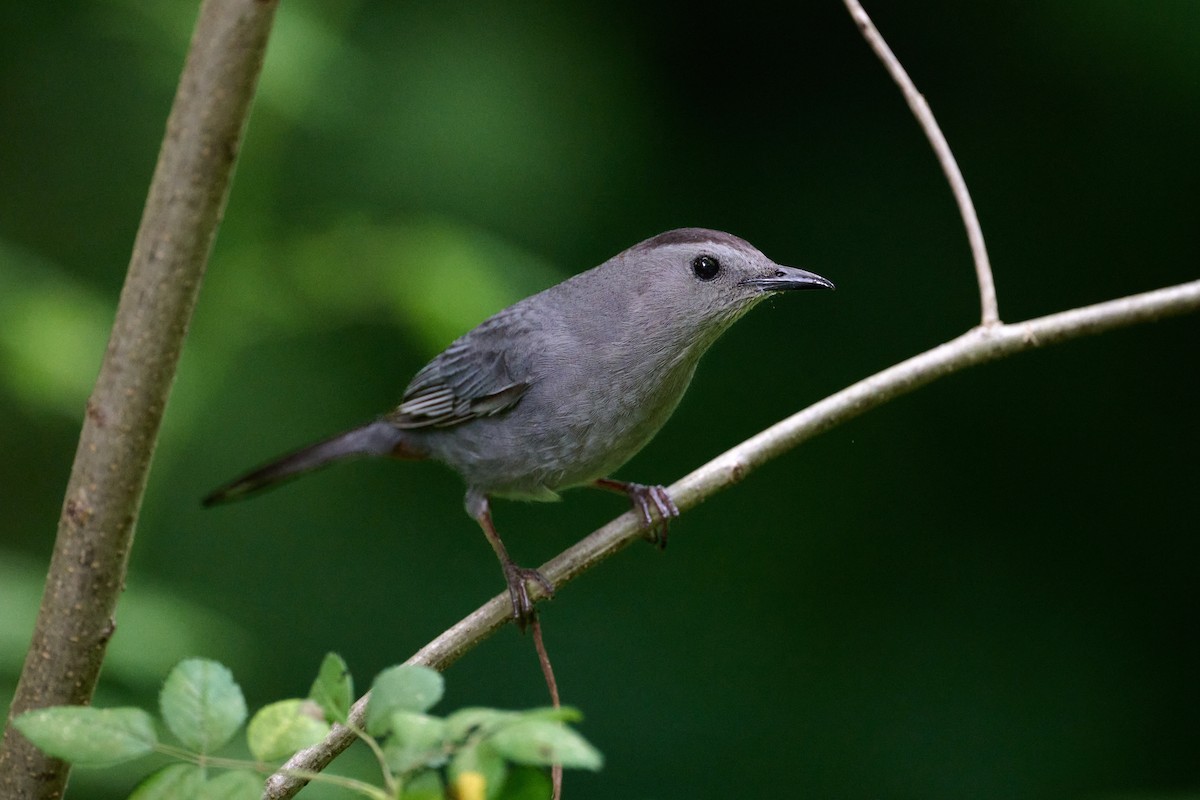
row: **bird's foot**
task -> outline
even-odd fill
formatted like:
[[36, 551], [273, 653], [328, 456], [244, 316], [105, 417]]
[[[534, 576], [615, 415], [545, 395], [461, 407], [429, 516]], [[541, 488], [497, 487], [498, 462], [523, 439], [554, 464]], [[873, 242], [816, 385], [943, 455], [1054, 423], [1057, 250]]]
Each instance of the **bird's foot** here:
[[624, 492], [628, 497], [635, 511], [640, 515], [643, 525], [647, 532], [647, 539], [661, 549], [666, 549], [670, 519], [680, 516], [680, 511], [665, 488], [660, 485], [646, 485], [609, 479], [600, 479], [595, 482], [596, 486], [607, 490]]
[[535, 600], [530, 597], [528, 583], [533, 580], [540, 587], [546, 597], [553, 597], [555, 589], [554, 584], [536, 569], [521, 567], [511, 561], [507, 561], [502, 564], [512, 606], [512, 616], [522, 632], [536, 615]]

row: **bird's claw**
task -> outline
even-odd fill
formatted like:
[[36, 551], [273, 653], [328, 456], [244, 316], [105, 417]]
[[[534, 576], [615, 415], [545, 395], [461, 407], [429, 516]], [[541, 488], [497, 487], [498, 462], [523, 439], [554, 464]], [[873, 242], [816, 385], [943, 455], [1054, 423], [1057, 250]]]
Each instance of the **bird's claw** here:
[[528, 582], [533, 581], [542, 589], [545, 597], [553, 597], [555, 589], [554, 584], [536, 569], [521, 567], [512, 562], [503, 563], [505, 577], [512, 607], [512, 617], [522, 632], [537, 614], [535, 602], [529, 593]]
[[639, 512], [650, 541], [660, 549], [666, 549], [670, 519], [680, 516], [680, 511], [665, 488], [660, 485], [648, 485], [629, 483], [625, 489], [635, 509]]

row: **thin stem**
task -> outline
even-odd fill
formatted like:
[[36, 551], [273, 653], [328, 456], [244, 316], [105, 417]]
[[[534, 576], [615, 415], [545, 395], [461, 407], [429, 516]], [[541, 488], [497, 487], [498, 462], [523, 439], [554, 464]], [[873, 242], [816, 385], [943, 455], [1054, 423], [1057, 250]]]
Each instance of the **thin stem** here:
[[559, 692], [552, 665], [545, 646], [539, 616], [535, 614], [531, 621], [531, 629], [534, 642], [539, 661], [552, 703], [554, 708], [561, 708]]
[[371, 784], [344, 776], [327, 774], [322, 772], [296, 769], [284, 769], [283, 772], [293, 779], [307, 783], [314, 781], [344, 788], [358, 793], [374, 800], [390, 800], [398, 795], [386, 792]]
[[319, 771], [296, 769], [281, 768], [281, 772], [293, 779], [305, 783], [315, 781], [345, 788], [376, 800], [390, 800], [398, 795], [394, 793], [388, 793], [371, 784], [344, 776], [327, 774]]
[[974, 263], [981, 301], [981, 322], [985, 327], [999, 323], [998, 305], [991, 267], [981, 227], [965, 181], [947, 142], [928, 104], [870, 19], [858, 0], [842, 0], [866, 40], [900, 89], [908, 105], [928, 139], [948, 181], [965, 226]]
[[[544, 643], [540, 617], [535, 611], [531, 619], [531, 630], [538, 658], [553, 706], [556, 710], [561, 707], [559, 692], [551, 661]], [[560, 800], [562, 794], [563, 768], [561, 764], [553, 764], [552, 769], [552, 800]]]
[[[153, 748], [157, 752], [190, 764], [228, 770], [247, 769], [266, 774], [272, 774], [272, 769], [259, 762], [252, 762], [239, 759], [210, 756], [196, 753], [187, 749], [160, 742]], [[344, 788], [378, 800], [386, 800], [397, 795], [393, 790], [390, 794], [367, 782], [339, 775], [300, 770], [288, 770], [289, 774], [296, 778], [306, 781], [315, 781]]]
[[381, 747], [375, 738], [367, 734], [365, 730], [348, 721], [346, 727], [372, 751], [380, 767], [388, 793], [389, 797], [399, 797], [399, 785], [388, 764], [387, 759]]
[[[819, 434], [902, 395], [961, 370], [1029, 350], [1115, 329], [1200, 310], [1200, 280], [1195, 281], [1021, 322], [977, 327], [953, 340], [897, 364], [852, 385], [787, 418], [729, 450], [667, 488], [682, 512], [743, 480], [754, 469]], [[631, 509], [543, 565], [539, 571], [560, 587], [641, 538], [642, 519]], [[406, 663], [420, 664], [443, 670], [472, 649], [511, 619], [508, 595], [497, 595], [414, 654]], [[297, 753], [283, 768], [287, 770], [321, 770], [353, 742], [353, 734], [340, 724], [320, 743]], [[280, 800], [294, 796], [304, 785], [281, 772], [269, 778], [263, 800]], [[361, 720], [369, 694], [357, 700], [351, 711], [351, 720]]]

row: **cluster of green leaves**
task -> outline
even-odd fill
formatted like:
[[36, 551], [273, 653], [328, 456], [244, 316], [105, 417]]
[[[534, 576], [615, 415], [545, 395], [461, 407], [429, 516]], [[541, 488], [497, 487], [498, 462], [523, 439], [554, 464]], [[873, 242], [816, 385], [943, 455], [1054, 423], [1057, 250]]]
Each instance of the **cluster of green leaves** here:
[[382, 771], [382, 786], [327, 773], [300, 776], [334, 784], [377, 800], [442, 800], [449, 795], [464, 800], [530, 800], [550, 795], [544, 768], [557, 763], [566, 768], [599, 769], [602, 756], [566, 723], [579, 721], [579, 712], [569, 708], [546, 708], [520, 712], [468, 707], [441, 718], [427, 713], [444, 695], [442, 675], [425, 667], [403, 665], [386, 669], [375, 678], [361, 729], [350, 718], [354, 682], [343, 660], [333, 653], [327, 655], [307, 697], [277, 701], [260, 709], [246, 725], [246, 744], [255, 762], [216, 757], [215, 753], [230, 743], [248, 716], [244, 697], [229, 670], [214, 660], [188, 659], [175, 666], [163, 685], [159, 705], [161, 720], [180, 745], [160, 741], [153, 715], [141, 709], [64, 706], [33, 710], [16, 717], [15, 726], [45, 752], [81, 766], [109, 766], [158, 752], [183, 761], [158, 769], [139, 784], [129, 800], [257, 800], [263, 792], [265, 777], [274, 763], [324, 739], [334, 722], [350, 726], [376, 755]]

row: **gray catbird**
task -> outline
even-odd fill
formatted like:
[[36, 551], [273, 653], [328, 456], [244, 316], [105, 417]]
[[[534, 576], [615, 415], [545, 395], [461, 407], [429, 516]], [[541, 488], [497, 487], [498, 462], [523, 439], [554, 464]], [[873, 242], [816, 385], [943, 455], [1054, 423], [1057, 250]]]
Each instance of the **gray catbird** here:
[[608, 477], [642, 448], [666, 422], [681, 399], [704, 352], [736, 320], [771, 293], [788, 290], [834, 288], [833, 283], [808, 271], [777, 265], [740, 237], [712, 230], [689, 228], [666, 232], [634, 246], [594, 268], [504, 309], [461, 337], [415, 375], [397, 408], [373, 422], [287, 455], [213, 492], [204, 501], [206, 506], [234, 499], [337, 460], [360, 455], [437, 460], [457, 471], [467, 483], [466, 510], [479, 523], [502, 564], [516, 620], [523, 625], [534, 613], [526, 582], [533, 579], [550, 595], [554, 586], [537, 571], [515, 565], [492, 524], [489, 501], [492, 496], [554, 501], [559, 490], [586, 484], [627, 494], [648, 530], [661, 523], [664, 543], [667, 519], [680, 513], [663, 487], [621, 482]]

